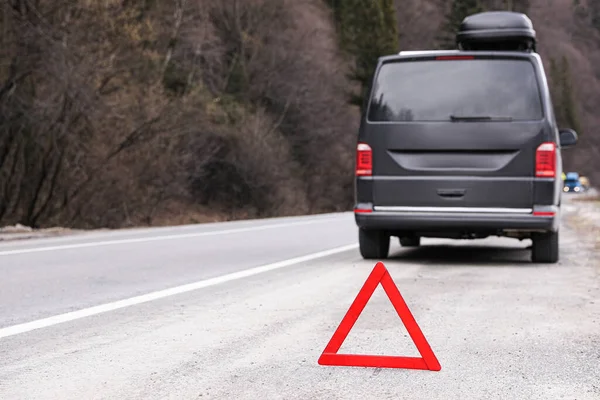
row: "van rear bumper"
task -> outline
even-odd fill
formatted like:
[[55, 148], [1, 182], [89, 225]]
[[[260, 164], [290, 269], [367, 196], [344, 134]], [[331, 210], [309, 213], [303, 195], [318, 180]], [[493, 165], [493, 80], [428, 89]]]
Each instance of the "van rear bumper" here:
[[559, 208], [555, 206], [544, 206], [526, 210], [476, 209], [470, 209], [466, 211], [446, 211], [442, 208], [428, 208], [415, 207], [411, 210], [403, 207], [401, 211], [381, 210], [355, 207], [355, 222], [361, 228], [394, 231], [406, 231], [483, 232], [506, 231], [510, 230], [526, 232], [541, 231], [557, 231], [559, 226]]

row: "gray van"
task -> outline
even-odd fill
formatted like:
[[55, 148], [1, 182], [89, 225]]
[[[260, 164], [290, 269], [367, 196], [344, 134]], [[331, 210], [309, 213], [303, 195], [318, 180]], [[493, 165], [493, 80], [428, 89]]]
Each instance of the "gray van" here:
[[466, 17], [457, 34], [457, 50], [404, 52], [379, 58], [361, 120], [356, 151], [355, 220], [359, 229], [360, 252], [365, 259], [382, 259], [388, 256], [391, 236], [398, 237], [402, 246], [419, 246], [422, 237], [473, 239], [499, 236], [532, 240], [532, 261], [536, 263], [556, 263], [559, 259], [559, 227], [561, 198], [563, 187], [561, 149], [577, 144], [577, 134], [572, 129], [558, 129], [541, 57], [536, 53], [536, 34], [530, 19], [525, 14], [510, 12], [485, 12]]

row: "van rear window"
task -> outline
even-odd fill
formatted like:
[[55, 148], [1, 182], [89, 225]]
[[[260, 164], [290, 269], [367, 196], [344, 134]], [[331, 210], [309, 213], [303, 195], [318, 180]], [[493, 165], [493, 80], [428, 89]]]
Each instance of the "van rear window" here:
[[453, 116], [460, 118], [484, 117], [499, 118], [524, 121], [543, 119], [543, 113], [536, 73], [532, 63], [527, 60], [509, 59], [470, 59], [468, 60], [433, 60], [392, 62], [383, 64], [374, 83], [368, 117], [370, 121], [390, 122], [397, 121], [450, 121]]

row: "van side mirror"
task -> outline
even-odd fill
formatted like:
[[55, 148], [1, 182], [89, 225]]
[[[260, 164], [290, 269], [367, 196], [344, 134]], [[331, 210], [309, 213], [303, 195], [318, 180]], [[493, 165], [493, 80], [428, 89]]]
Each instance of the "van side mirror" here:
[[561, 148], [562, 147], [570, 147], [576, 145], [578, 140], [578, 136], [577, 134], [574, 130], [570, 129], [561, 129], [559, 133], [559, 139]]

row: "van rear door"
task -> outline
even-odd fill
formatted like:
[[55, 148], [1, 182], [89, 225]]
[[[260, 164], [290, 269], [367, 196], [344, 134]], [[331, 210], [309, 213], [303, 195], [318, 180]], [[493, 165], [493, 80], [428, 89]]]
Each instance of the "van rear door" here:
[[527, 55], [504, 56], [479, 54], [474, 56], [418, 57], [388, 61], [382, 64], [376, 76], [360, 140], [366, 141], [372, 148], [373, 201], [376, 209], [393, 211], [417, 207], [451, 207], [460, 210], [466, 208], [486, 210], [525, 212], [533, 206], [536, 150], [545, 137], [544, 111], [540, 88], [542, 83], [534, 59]]

